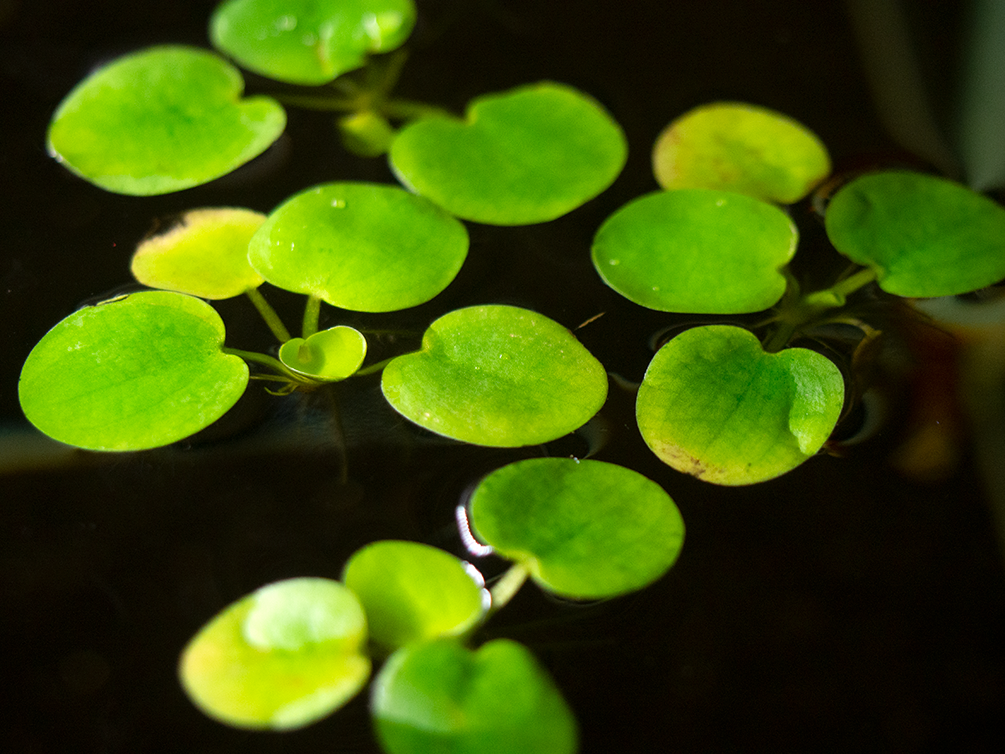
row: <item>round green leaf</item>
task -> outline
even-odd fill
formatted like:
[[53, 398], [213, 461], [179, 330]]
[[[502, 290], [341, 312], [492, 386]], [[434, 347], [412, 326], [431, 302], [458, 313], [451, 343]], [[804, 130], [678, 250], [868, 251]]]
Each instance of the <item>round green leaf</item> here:
[[413, 642], [463, 633], [477, 623], [484, 614], [486, 592], [468, 571], [465, 563], [445, 551], [419, 543], [402, 541], [379, 541], [362, 548], [352, 555], [343, 572], [343, 581], [359, 598], [366, 613], [371, 640], [382, 647], [392, 650]]
[[471, 522], [477, 537], [493, 547], [497, 554], [523, 565], [539, 585], [562, 596], [585, 599], [610, 597], [641, 589], [662, 576], [675, 562], [683, 544], [685, 522], [670, 496], [656, 483], [632, 470], [610, 463], [564, 458], [539, 458], [515, 462], [492, 473], [480, 482], [471, 499]]
[[627, 158], [626, 140], [618, 124], [592, 99], [570, 86], [545, 82], [473, 99], [464, 121], [441, 118], [420, 119], [404, 127], [390, 147], [390, 164], [402, 183], [461, 218], [496, 225], [518, 225], [549, 221], [567, 213], [604, 191], [619, 174]]
[[180, 293], [153, 291], [128, 295], [77, 311], [51, 329], [30, 353], [21, 372], [19, 391], [21, 406], [28, 420], [51, 438], [81, 448], [110, 451], [138, 450], [165, 445], [187, 437], [219, 419], [243, 394], [249, 377], [248, 367], [240, 357], [223, 354], [224, 324], [214, 309], [203, 301]]
[[210, 36], [214, 46], [225, 52], [247, 69], [283, 82], [306, 85], [325, 85], [343, 73], [364, 66], [367, 54], [390, 51], [400, 46], [411, 32], [417, 17], [413, 0], [228, 0], [217, 7], [210, 21]]
[[768, 201], [790, 204], [806, 196], [814, 186], [829, 174], [831, 167], [827, 151], [817, 136], [795, 120], [769, 109], [742, 103], [720, 102], [695, 108], [672, 122], [657, 139], [653, 153], [653, 168], [658, 183], [665, 189], [692, 188], [720, 189], [744, 194]]
[[294, 338], [283, 344], [279, 351], [279, 358], [288, 367], [294, 371], [319, 380], [328, 381], [337, 381], [345, 379], [357, 371], [365, 358], [367, 346], [364, 336], [353, 328], [345, 326], [337, 326], [326, 330], [315, 333], [306, 339]]
[[285, 730], [306, 726], [330, 714], [357, 694], [369, 677], [370, 661], [364, 653], [367, 634], [365, 614], [353, 593], [339, 582], [320, 578], [296, 578], [269, 584], [229, 606], [203, 627], [183, 650], [179, 666], [180, 681], [191, 700], [208, 716], [235, 727]]
[[725, 485], [743, 485], [764, 481], [784, 474], [815, 454], [832, 432], [843, 406], [844, 386], [842, 374], [830, 360], [811, 350], [794, 348], [767, 354], [750, 331], [730, 326], [704, 326], [685, 331], [663, 346], [651, 361], [637, 395], [637, 419], [644, 441], [663, 462], [678, 470], [709, 482]]
[[474, 652], [448, 640], [411, 645], [393, 654], [375, 680], [372, 690], [371, 707], [379, 740], [387, 754], [432, 754], [439, 751], [454, 754], [573, 754], [577, 748], [577, 729], [574, 717], [553, 682], [525, 646], [505, 639], [488, 642]]
[[426, 331], [420, 351], [395, 358], [383, 369], [381, 390], [392, 407], [408, 419], [433, 432], [470, 443], [504, 448], [549, 442], [574, 430], [590, 419], [606, 401], [607, 377], [604, 368], [564, 327], [542, 315], [516, 307], [491, 305], [455, 310], [435, 321]]
[[242, 99], [243, 81], [238, 70], [211, 52], [180, 46], [154, 47], [120, 58], [86, 78], [59, 104], [48, 130], [48, 150], [63, 165], [86, 180], [109, 191], [131, 195], [165, 194], [202, 184], [226, 174], [263, 152], [283, 131], [287, 119], [281, 106], [271, 98], [259, 96]]
[[774, 305], [785, 292], [786, 280], [781, 271], [794, 255], [798, 238], [797, 229], [786, 214], [773, 205], [740, 194], [706, 189], [684, 189], [651, 193], [626, 204], [606, 220], [595, 236], [592, 251], [593, 263], [606, 284], [631, 301], [654, 310], [683, 313], [732, 314], [760, 311]]
[[412, 307], [432, 299], [454, 279], [467, 256], [468, 236], [463, 224], [426, 199], [413, 195], [396, 186], [360, 183], [330, 183], [314, 187], [292, 197], [273, 212], [252, 239], [249, 248], [250, 264], [270, 283], [286, 290], [317, 296], [331, 305], [355, 311], [384, 312]]
[[855, 262], [872, 268], [876, 272], [878, 285], [887, 292], [901, 296], [932, 297], [961, 294], [994, 284], [1005, 277], [1005, 209], [991, 200], [949, 180], [907, 171], [892, 171], [865, 175], [846, 184], [832, 198], [827, 208], [825, 219], [827, 234], [837, 250]]
[[136, 280], [150, 287], [181, 292], [207, 299], [224, 299], [239, 295], [262, 284], [263, 279], [248, 263], [248, 242], [267, 217], [263, 214], [242, 208], [207, 208], [187, 211], [179, 223], [164, 233], [146, 239], [137, 248], [131, 262], [131, 270]]

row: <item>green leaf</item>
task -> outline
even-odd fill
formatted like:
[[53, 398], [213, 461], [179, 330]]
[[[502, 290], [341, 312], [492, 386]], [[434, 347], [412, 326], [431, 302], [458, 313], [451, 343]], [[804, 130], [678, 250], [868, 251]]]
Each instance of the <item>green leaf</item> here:
[[683, 313], [732, 314], [760, 311], [774, 305], [785, 292], [786, 280], [781, 271], [795, 253], [799, 233], [787, 215], [775, 206], [737, 193], [700, 189], [655, 192], [629, 202], [606, 220], [595, 235], [592, 252], [593, 263], [605, 283], [633, 302], [654, 310]]
[[240, 728], [287, 730], [306, 726], [330, 714], [356, 695], [369, 678], [370, 662], [364, 652], [367, 633], [364, 611], [353, 593], [339, 582], [320, 578], [298, 578], [272, 583], [230, 605], [203, 627], [183, 650], [179, 666], [180, 679], [188, 696], [205, 714], [221, 722]]
[[60, 103], [48, 130], [48, 152], [66, 167], [91, 183], [112, 192], [131, 195], [153, 195], [169, 193], [202, 184], [228, 173], [259, 155], [282, 133], [287, 119], [281, 106], [271, 98], [259, 96], [242, 99], [243, 81], [238, 70], [211, 52], [177, 45], [151, 48], [122, 57], [87, 77]]
[[580, 427], [598, 411], [606, 399], [607, 377], [604, 368], [564, 327], [542, 315], [518, 307], [488, 305], [456, 310], [435, 321], [424, 334], [421, 351], [395, 358], [383, 369], [382, 392], [392, 407], [408, 419], [433, 432], [470, 443], [489, 446], [511, 447], [549, 442]]
[[176, 291], [207, 299], [224, 299], [239, 295], [262, 284], [263, 278], [251, 268], [247, 258], [249, 241], [267, 217], [263, 214], [242, 208], [205, 208], [186, 212], [179, 223], [164, 233], [146, 239], [137, 248], [131, 262], [131, 271], [136, 280], [150, 287]]
[[548, 81], [480, 97], [470, 103], [465, 121], [442, 118], [421, 119], [403, 127], [391, 146], [391, 167], [404, 184], [461, 218], [496, 225], [519, 225], [549, 221], [567, 213], [604, 191], [620, 173], [627, 156], [626, 140], [618, 124], [595, 101], [572, 87]]
[[393, 654], [375, 680], [370, 701], [379, 740], [387, 754], [433, 754], [444, 751], [453, 754], [573, 754], [577, 748], [577, 727], [573, 716], [553, 682], [526, 648], [512, 640], [492, 640], [474, 652], [446, 639], [407, 647]]
[[210, 35], [213, 45], [230, 56], [247, 69], [283, 82], [306, 85], [325, 85], [341, 74], [363, 66], [368, 54], [391, 51], [405, 42], [415, 25], [416, 13], [413, 0], [229, 0], [219, 5], [211, 18]]
[[637, 420], [645, 442], [661, 460], [677, 470], [721, 485], [744, 485], [768, 480], [788, 472], [815, 454], [833, 430], [843, 405], [844, 383], [840, 371], [830, 360], [811, 350], [796, 348], [766, 354], [752, 332], [732, 326], [703, 326], [685, 331], [659, 349], [647, 370], [637, 397]]
[[21, 372], [19, 395], [24, 414], [40, 431], [61, 442], [87, 449], [111, 451], [138, 450], [165, 445], [184, 438], [213, 423], [235, 403], [245, 390], [249, 375], [247, 364], [237, 356], [223, 354], [224, 324], [214, 309], [199, 299], [172, 292], [149, 291], [132, 294], [78, 310], [51, 329], [30, 353]]
[[280, 346], [279, 355], [281, 362], [294, 371], [322, 381], [339, 381], [347, 378], [357, 371], [365, 358], [367, 347], [366, 339], [359, 331], [347, 326], [338, 326], [312, 334], [306, 339], [294, 337]]
[[286, 290], [312, 295], [340, 308], [368, 312], [386, 312], [412, 307], [432, 299], [454, 279], [466, 257], [469, 238], [463, 224], [426, 199], [413, 195], [396, 186], [361, 183], [330, 183], [311, 188], [292, 197], [273, 212], [252, 239], [249, 248], [250, 264], [270, 283]]
[[539, 585], [559, 595], [583, 599], [610, 597], [641, 589], [661, 577], [675, 563], [684, 539], [684, 522], [673, 500], [658, 484], [627, 468], [604, 462], [563, 458], [539, 458], [515, 462], [495, 471], [481, 481], [471, 497], [471, 521], [475, 534], [499, 555], [521, 564]]
[[447, 552], [420, 543], [401, 541], [377, 541], [359, 550], [351, 556], [343, 572], [343, 581], [359, 598], [366, 613], [371, 640], [382, 647], [392, 651], [407, 644], [439, 637], [461, 634], [477, 623], [484, 614], [486, 592], [467, 570], [466, 564]]
[[887, 292], [901, 296], [930, 297], [962, 294], [994, 284], [1005, 277], [1005, 209], [991, 200], [949, 180], [907, 171], [871, 173], [855, 179], [836, 192], [826, 210], [825, 223], [828, 236], [838, 251], [857, 263], [870, 267], [876, 272], [878, 285]]
[[831, 167], [827, 151], [816, 135], [795, 120], [769, 109], [743, 103], [719, 102], [695, 108], [676, 119], [659, 136], [653, 150], [653, 168], [658, 183], [665, 189], [706, 188], [733, 191], [768, 201], [790, 204], [806, 196], [814, 186], [829, 174]]

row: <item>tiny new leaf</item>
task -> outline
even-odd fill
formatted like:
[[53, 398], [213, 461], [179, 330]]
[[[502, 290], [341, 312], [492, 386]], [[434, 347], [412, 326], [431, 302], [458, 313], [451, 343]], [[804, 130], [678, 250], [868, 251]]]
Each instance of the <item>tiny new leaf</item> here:
[[347, 326], [337, 326], [310, 335], [307, 339], [293, 338], [283, 343], [279, 351], [279, 357], [283, 364], [295, 372], [326, 382], [340, 381], [352, 375], [358, 370], [366, 355], [367, 345], [365, 338], [359, 331]]
[[212, 52], [183, 46], [158, 46], [125, 56], [89, 75], [59, 104], [48, 129], [48, 148], [53, 157], [82, 178], [108, 191], [130, 195], [153, 195], [169, 193], [199, 185], [226, 174], [263, 152], [282, 133], [286, 123], [285, 111], [275, 100], [262, 96], [241, 99], [244, 83], [238, 70]]
[[650, 363], [638, 392], [636, 408], [638, 425], [646, 443], [661, 460], [679, 471], [722, 485], [744, 485], [764, 481], [784, 474], [817, 453], [834, 428], [844, 402], [844, 380], [839, 370], [828, 358], [808, 349], [794, 348], [767, 354], [752, 333], [739, 327], [717, 325], [688, 329], [662, 347]]

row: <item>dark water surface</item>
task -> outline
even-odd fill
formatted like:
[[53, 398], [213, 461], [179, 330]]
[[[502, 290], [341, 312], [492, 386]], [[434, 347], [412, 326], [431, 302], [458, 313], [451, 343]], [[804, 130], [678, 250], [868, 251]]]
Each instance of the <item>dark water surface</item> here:
[[[779, 481], [736, 490], [712, 487], [675, 473], [652, 457], [634, 429], [632, 392], [617, 385], [591, 432], [540, 448], [506, 452], [433, 439], [399, 420], [380, 398], [378, 376], [352, 380], [337, 389], [348, 438], [349, 482], [340, 483], [342, 457], [320, 400], [271, 399], [254, 384], [235, 412], [207, 436], [175, 448], [112, 456], [78, 453], [58, 457], [33, 441], [16, 403], [17, 374], [30, 348], [50, 327], [84, 301], [127, 283], [131, 250], [158, 220], [193, 207], [226, 204], [268, 211], [297, 190], [328, 180], [393, 180], [383, 160], [360, 160], [341, 151], [327, 115], [291, 110], [289, 128], [277, 147], [230, 178], [166, 197], [136, 198], [109, 195], [73, 177], [44, 154], [44, 129], [55, 105], [94, 65], [147, 44], [177, 42], [205, 45], [205, 23], [213, 2], [0, 1], [2, 236], [0, 247], [0, 423], [0, 531], [1, 749], [14, 752], [374, 752], [364, 696], [317, 726], [285, 735], [236, 732], [202, 717], [182, 695], [174, 674], [178, 652], [194, 631], [223, 606], [269, 581], [297, 575], [337, 576], [355, 548], [378, 538], [414, 538], [461, 554], [453, 509], [480, 475], [522, 456], [584, 454], [630, 466], [659, 482], [678, 502], [688, 527], [685, 549], [671, 574], [643, 593], [593, 606], [559, 605], [529, 586], [485, 628], [484, 637], [507, 636], [527, 643], [553, 673], [581, 721], [584, 752], [997, 751], [1005, 725], [1005, 591], [999, 554], [969, 453], [947, 481], [925, 484], [898, 477], [887, 461], [900, 436], [896, 423], [845, 459], [820, 456]], [[390, 355], [449, 309], [476, 303], [511, 303], [540, 311], [571, 328], [603, 311], [605, 315], [576, 334], [611, 372], [638, 382], [650, 357], [649, 336], [677, 320], [638, 309], [604, 287], [589, 264], [589, 241], [602, 220], [625, 201], [656, 188], [648, 164], [650, 146], [665, 123], [691, 106], [714, 99], [739, 99], [774, 107], [806, 123], [826, 141], [839, 165], [895, 151], [875, 116], [844, 7], [837, 2], [426, 0], [399, 92], [457, 108], [477, 94], [545, 78], [568, 82], [595, 95], [623, 125], [632, 147], [628, 167], [610, 191], [562, 220], [527, 228], [471, 227], [472, 253], [457, 281], [432, 303], [395, 315], [345, 315], [348, 324], [405, 331], [399, 343], [374, 343]], [[221, 304], [232, 347], [268, 348], [268, 334], [249, 304]], [[808, 219], [799, 217], [809, 266], [833, 264]], [[301, 316], [296, 296], [266, 293], [290, 324]], [[269, 85], [249, 76], [249, 91]]]

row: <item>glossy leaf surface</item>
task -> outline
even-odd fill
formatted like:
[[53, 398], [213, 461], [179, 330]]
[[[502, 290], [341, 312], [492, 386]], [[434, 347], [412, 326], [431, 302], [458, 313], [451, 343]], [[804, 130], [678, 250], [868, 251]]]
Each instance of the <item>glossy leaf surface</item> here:
[[241, 208], [205, 208], [186, 212], [179, 223], [164, 233], [146, 239], [137, 248], [131, 262], [131, 270], [136, 280], [150, 287], [181, 292], [207, 299], [226, 299], [260, 286], [264, 280], [248, 263], [248, 245], [251, 238], [267, 217], [263, 214]]
[[225, 334], [222, 320], [213, 308], [197, 298], [171, 292], [152, 291], [137, 293], [78, 310], [51, 329], [29, 354], [21, 373], [19, 396], [25, 416], [42, 432], [59, 441], [82, 448], [109, 451], [137, 450], [165, 445], [187, 437], [217, 420], [240, 398], [248, 382], [249, 370], [242, 358], [221, 352]]
[[737, 102], [718, 102], [695, 108], [672, 122], [659, 136], [653, 150], [653, 168], [658, 183], [665, 189], [706, 188], [737, 192], [764, 200], [788, 204], [803, 199], [831, 170], [830, 160], [826, 149], [817, 136], [795, 120], [767, 108]]
[[288, 367], [297, 372], [322, 381], [337, 381], [345, 379], [357, 371], [365, 358], [367, 346], [364, 336], [353, 328], [345, 326], [338, 326], [315, 333], [307, 338], [294, 338], [281, 345], [278, 358]]
[[843, 404], [844, 386], [842, 374], [831, 361], [814, 351], [794, 347], [777, 353], [765, 353], [753, 333], [733, 326], [704, 326], [685, 331], [662, 347], [649, 365], [637, 396], [637, 419], [644, 441], [669, 466], [709, 482], [726, 485], [747, 485], [780, 476], [815, 455], [834, 428]]
[[487, 224], [515, 225], [545, 222], [570, 212], [606, 189], [621, 171], [627, 156], [626, 140], [619, 126], [594, 100], [567, 85], [545, 82], [476, 98], [470, 104], [465, 121], [442, 118], [421, 119], [404, 127], [391, 145], [390, 158], [392, 168], [404, 184], [462, 218]]
[[169, 193], [202, 184], [228, 173], [260, 154], [282, 133], [286, 122], [285, 110], [271, 98], [260, 96], [241, 99], [243, 80], [238, 70], [211, 52], [189, 47], [165, 46], [151, 48], [119, 58], [86, 78], [59, 104], [48, 130], [48, 150], [60, 163], [84, 179], [111, 192], [132, 195], [153, 195]]
[[545, 443], [569, 433], [588, 421], [603, 405], [608, 390], [605, 368], [563, 326], [537, 313], [515, 307], [489, 305], [456, 310], [433, 322], [424, 334], [421, 351], [395, 358], [385, 367], [382, 377], [382, 391], [393, 408], [410, 420], [437, 434], [480, 445], [508, 447]]
[[857, 263], [876, 270], [878, 285], [887, 292], [902, 296], [931, 297], [961, 294], [991, 285], [1005, 278], [1005, 208], [959, 184], [937, 177], [905, 171], [891, 171], [865, 175], [850, 182], [837, 191], [827, 207], [825, 219], [827, 234], [837, 250]]
[[539, 458], [515, 462], [493, 472], [480, 482], [470, 500], [472, 526], [477, 537], [494, 548], [497, 554], [523, 565], [539, 585], [557, 594], [574, 598], [591, 599], [615, 596], [643, 588], [663, 575], [674, 564], [684, 541], [684, 521], [670, 496], [656, 483], [625, 467], [597, 461], [565, 458]]
[[633, 302], [654, 310], [683, 313], [732, 314], [760, 311], [774, 305], [785, 292], [786, 280], [781, 271], [795, 253], [799, 233], [787, 215], [774, 205], [736, 193], [703, 189], [685, 189], [647, 194], [622, 207], [605, 221], [595, 236], [592, 251], [593, 263], [605, 283]]
[[275, 210], [251, 240], [248, 257], [253, 267], [270, 283], [287, 290], [317, 296], [331, 305], [355, 311], [384, 312], [412, 307], [432, 299], [453, 280], [466, 258], [469, 238], [463, 224], [426, 199], [390, 185], [358, 183], [330, 183], [311, 188], [292, 197]]
[[367, 635], [364, 611], [351, 591], [336, 581], [319, 578], [298, 578], [272, 583], [232, 604], [206, 624], [187, 645], [180, 659], [179, 674], [187, 695], [205, 714], [223, 723], [242, 728], [294, 729], [308, 725], [330, 714], [358, 693], [370, 675], [370, 660], [364, 653]]
[[433, 754], [440, 751], [455, 754], [572, 754], [577, 748], [576, 721], [551, 679], [524, 646], [509, 640], [490, 641], [474, 652], [446, 639], [434, 642], [412, 645], [396, 652], [385, 665], [373, 684], [371, 703], [377, 735], [387, 754]]
[[343, 581], [358, 596], [366, 612], [371, 640], [387, 649], [394, 650], [409, 643], [462, 633], [475, 624], [484, 614], [483, 588], [466, 569], [464, 562], [444, 551], [421, 543], [402, 541], [377, 541], [359, 550], [348, 560], [343, 573]]
[[367, 54], [390, 51], [400, 46], [410, 34], [415, 22], [414, 0], [229, 0], [218, 5], [210, 23], [210, 36], [214, 46], [230, 55], [242, 66], [252, 71], [283, 82], [306, 85], [326, 84], [343, 73], [364, 66]]

